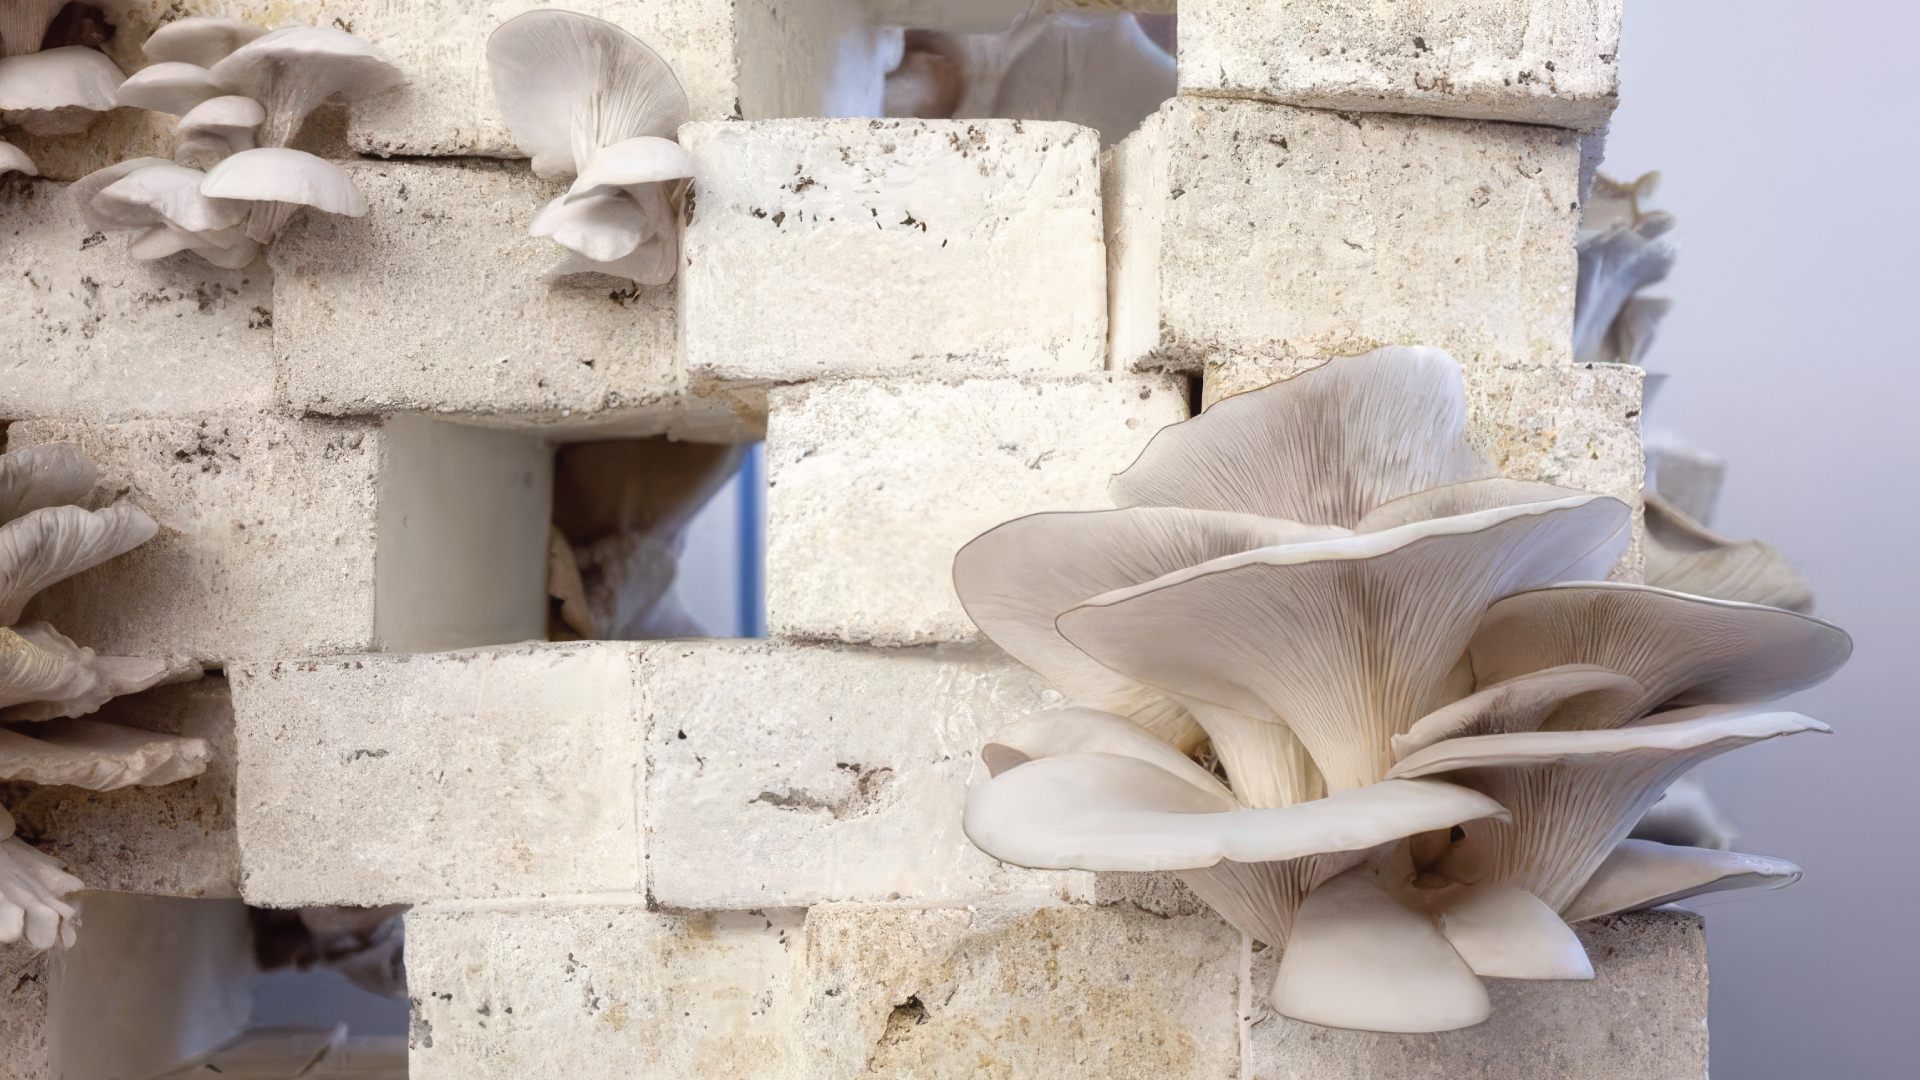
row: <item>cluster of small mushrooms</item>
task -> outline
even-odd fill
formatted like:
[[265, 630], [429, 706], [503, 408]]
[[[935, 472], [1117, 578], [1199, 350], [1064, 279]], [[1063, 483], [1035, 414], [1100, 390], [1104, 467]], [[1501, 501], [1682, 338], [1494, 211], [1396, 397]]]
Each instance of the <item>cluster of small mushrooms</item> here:
[[1402, 1032], [1449, 1030], [1485, 1020], [1491, 1006], [1480, 978], [1587, 979], [1593, 969], [1569, 923], [1713, 891], [1792, 883], [1799, 869], [1776, 859], [1626, 838], [1667, 786], [1703, 759], [1764, 739], [1827, 728], [1798, 714], [1748, 709], [1823, 680], [1845, 662], [1852, 644], [1838, 627], [1793, 611], [1605, 580], [1631, 541], [1632, 510], [1614, 498], [1497, 477], [1464, 440], [1464, 387], [1458, 365], [1441, 351], [1412, 346], [1336, 360], [1163, 430], [1110, 488], [1119, 510], [1029, 515], [987, 532], [959, 552], [953, 577], [967, 611], [990, 638], [1064, 691], [1073, 707], [1034, 714], [995, 734], [981, 754], [992, 777], [969, 792], [964, 829], [985, 852], [1017, 866], [1104, 871], [1172, 871], [1237, 928], [1281, 953], [1271, 1003], [1281, 1014], [1328, 1026]]
[[[73, 444], [55, 443], [0, 453], [0, 776], [1, 780], [109, 791], [135, 785], [158, 787], [203, 772], [212, 752], [205, 741], [83, 719], [116, 696], [200, 677], [200, 665], [185, 659], [99, 656], [42, 622], [18, 623], [30, 599], [49, 585], [132, 550], [155, 535], [159, 526], [142, 511], [124, 502], [91, 511], [77, 504], [95, 488], [96, 466]], [[73, 943], [76, 912], [63, 898], [84, 885], [53, 859], [14, 836], [15, 820], [0, 807], [0, 945], [25, 938], [35, 949]]]

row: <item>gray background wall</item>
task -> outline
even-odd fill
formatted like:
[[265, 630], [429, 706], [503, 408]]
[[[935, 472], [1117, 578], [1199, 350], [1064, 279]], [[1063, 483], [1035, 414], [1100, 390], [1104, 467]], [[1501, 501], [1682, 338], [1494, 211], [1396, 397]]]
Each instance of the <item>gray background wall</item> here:
[[1808, 870], [1798, 887], [1748, 902], [1707, 908], [1712, 964], [1712, 1072], [1715, 1080], [1914, 1077], [1915, 965], [1920, 959], [1920, 865], [1915, 832], [1920, 823], [1920, 726], [1913, 687], [1920, 670], [1916, 412], [1920, 397], [1915, 321], [1920, 229], [1910, 102], [1920, 64], [1920, 5], [1862, 0], [1629, 0], [1622, 56], [1622, 104], [1613, 121], [1606, 171], [1620, 178], [1659, 168], [1665, 179], [1656, 204], [1679, 215], [1682, 256], [1664, 291], [1678, 304], [1647, 366], [1672, 375], [1647, 420], [1729, 458], [1731, 469], [1715, 525], [1726, 533], [1764, 538], [1793, 556], [1819, 592], [1819, 613], [1852, 631], [1858, 651], [1840, 676], [1791, 703], [1837, 730], [1740, 751], [1709, 766], [1715, 797], [1745, 831], [1737, 847], [1791, 858]]

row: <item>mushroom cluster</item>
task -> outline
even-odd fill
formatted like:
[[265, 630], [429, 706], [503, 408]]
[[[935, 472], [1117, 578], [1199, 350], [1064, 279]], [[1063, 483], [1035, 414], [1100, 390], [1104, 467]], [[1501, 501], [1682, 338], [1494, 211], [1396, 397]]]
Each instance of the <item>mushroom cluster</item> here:
[[117, 104], [177, 115], [180, 141], [173, 161], [143, 157], [100, 169], [72, 185], [71, 193], [86, 223], [95, 230], [132, 232], [128, 250], [135, 259], [152, 260], [189, 249], [217, 267], [244, 268], [303, 208], [355, 217], [367, 213], [367, 202], [345, 171], [318, 156], [286, 147], [308, 114], [331, 97], [350, 102], [387, 92], [405, 81], [399, 70], [363, 39], [332, 27], [298, 26], [271, 31], [231, 18], [194, 17], [161, 26], [142, 47], [150, 64], [118, 86]]
[[[90, 40], [81, 35], [54, 34], [55, 19], [66, 5], [65, 0], [7, 0], [0, 4], [0, 126], [17, 126], [35, 136], [63, 135], [84, 131], [96, 115], [115, 107], [115, 92], [125, 77], [116, 64], [102, 52], [74, 40]], [[37, 170], [26, 152], [0, 139], [0, 175], [13, 170], [37, 176]], [[100, 11], [110, 23], [131, 6], [128, 0], [101, 0]]]
[[1839, 628], [1796, 612], [1602, 580], [1628, 546], [1631, 509], [1613, 498], [1496, 477], [1464, 440], [1465, 395], [1458, 365], [1438, 349], [1390, 348], [1324, 365], [1163, 430], [1110, 488], [1119, 510], [1029, 515], [986, 532], [958, 553], [954, 581], [968, 612], [992, 641], [1057, 684], [1072, 707], [1031, 715], [996, 733], [981, 754], [991, 778], [969, 791], [964, 828], [981, 850], [1021, 867], [1175, 873], [1237, 928], [1281, 952], [1272, 1001], [1281, 1014], [1328, 1026], [1402, 1032], [1448, 1030], [1485, 1020], [1490, 1004], [1480, 977], [1583, 979], [1593, 970], [1569, 923], [1712, 891], [1792, 883], [1799, 869], [1776, 859], [1625, 839], [1668, 785], [1705, 758], [1764, 739], [1827, 728], [1798, 714], [1744, 710], [1825, 679], [1846, 660], [1851, 642]]
[[487, 52], [494, 94], [517, 147], [531, 157], [532, 172], [543, 180], [573, 180], [568, 190], [539, 211], [530, 225], [530, 235], [551, 238], [569, 252], [552, 276], [592, 272], [654, 286], [670, 281], [678, 268], [680, 245], [678, 224], [683, 196], [693, 172], [691, 156], [676, 142], [679, 127], [691, 118], [687, 94], [670, 66], [646, 44], [610, 22], [570, 12], [538, 9], [505, 22], [490, 35]]
[[[184, 659], [99, 656], [44, 623], [17, 624], [28, 601], [45, 587], [131, 550], [156, 534], [157, 524], [139, 509], [123, 503], [91, 511], [74, 504], [93, 489], [97, 475], [93, 463], [72, 444], [57, 443], [0, 453], [0, 780], [74, 786], [96, 791], [167, 784], [202, 773], [212, 752], [205, 741], [83, 719], [114, 697], [201, 676], [199, 664]], [[24, 938], [40, 950], [74, 940], [75, 911], [62, 897], [84, 886], [53, 859], [14, 836], [14, 819], [0, 807], [0, 945]]]

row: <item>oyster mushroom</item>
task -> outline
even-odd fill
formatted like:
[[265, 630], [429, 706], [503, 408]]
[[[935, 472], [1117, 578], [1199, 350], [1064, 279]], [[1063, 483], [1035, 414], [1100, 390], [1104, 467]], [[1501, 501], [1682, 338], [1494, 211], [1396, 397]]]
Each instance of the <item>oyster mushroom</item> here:
[[213, 82], [207, 69], [193, 64], [178, 62], [154, 63], [128, 77], [119, 87], [116, 94], [117, 105], [145, 109], [178, 116], [186, 114], [203, 102], [222, 95], [223, 91]]
[[247, 97], [230, 95], [212, 98], [196, 106], [182, 117], [175, 129], [182, 140], [175, 152], [175, 161], [195, 168], [208, 169], [234, 154], [255, 148], [255, 131], [265, 118], [265, 111], [259, 103]]
[[347, 102], [365, 99], [398, 87], [405, 81], [404, 75], [378, 49], [357, 36], [330, 27], [300, 26], [277, 29], [242, 45], [210, 67], [211, 78], [225, 93], [252, 98], [262, 104], [266, 114], [260, 140], [266, 147], [284, 147], [310, 112], [336, 94]]
[[49, 50], [0, 58], [0, 123], [18, 125], [34, 135], [60, 135], [84, 131], [95, 114], [116, 107], [116, 91], [125, 78], [113, 61], [100, 52], [75, 45]]
[[324, 160], [306, 152], [276, 147], [264, 147], [240, 152], [225, 159], [207, 173], [199, 191], [212, 199], [240, 200], [250, 203], [245, 232], [246, 238], [262, 244], [270, 242], [299, 211], [307, 207], [355, 218], [367, 214], [367, 202], [344, 171]]
[[268, 33], [267, 28], [233, 18], [203, 16], [177, 20], [157, 28], [142, 46], [142, 51], [149, 61], [156, 63], [176, 62], [209, 68], [242, 46]]
[[91, 227], [105, 231], [135, 231], [127, 250], [137, 260], [152, 260], [190, 249], [214, 264], [235, 270], [248, 264], [257, 255], [259, 247], [245, 237], [244, 225], [251, 208], [242, 203], [208, 198], [199, 191], [205, 177], [201, 172], [160, 159], [141, 159], [100, 170], [75, 183], [70, 191], [83, 208], [83, 217]]
[[5, 141], [0, 141], [0, 175], [16, 171], [28, 176], [38, 176], [37, 168], [31, 159], [25, 152]]

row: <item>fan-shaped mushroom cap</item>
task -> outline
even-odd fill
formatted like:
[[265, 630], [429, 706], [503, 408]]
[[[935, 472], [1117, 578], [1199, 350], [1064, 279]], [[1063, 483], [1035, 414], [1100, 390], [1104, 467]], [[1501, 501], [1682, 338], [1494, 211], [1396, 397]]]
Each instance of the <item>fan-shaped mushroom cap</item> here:
[[250, 208], [242, 201], [209, 197], [201, 191], [208, 174], [172, 163], [162, 163], [136, 170], [105, 188], [91, 200], [95, 212], [126, 227], [148, 227], [163, 223], [191, 233], [212, 232], [231, 228], [245, 220]]
[[1209, 793], [1237, 802], [1232, 793], [1213, 775], [1179, 751], [1125, 718], [1091, 709], [1071, 708], [1034, 713], [999, 730], [982, 749], [982, 759], [995, 777], [1027, 761], [1076, 753], [1107, 753], [1136, 758], [1163, 769]]
[[152, 166], [174, 164], [166, 159], [154, 157], [142, 157], [122, 161], [90, 173], [68, 186], [66, 194], [88, 227], [97, 231], [113, 231], [131, 227], [106, 212], [106, 208], [96, 211], [92, 202], [105, 189], [131, 173]]
[[1060, 616], [1057, 625], [1068, 641], [1113, 670], [1186, 699], [1202, 700], [1255, 717], [1284, 721], [1305, 744], [1333, 792], [1377, 782], [1392, 763], [1390, 740], [1448, 699], [1449, 678], [1482, 615], [1496, 599], [1553, 581], [1617, 539], [1629, 508], [1610, 497], [1581, 496], [1428, 521], [1340, 539], [1259, 549], [1217, 559], [1087, 601]]
[[956, 554], [953, 574], [956, 591], [967, 613], [987, 636], [1016, 659], [1048, 678], [1073, 700], [1131, 718], [1184, 750], [1191, 750], [1205, 735], [1185, 712], [1158, 692], [1097, 662], [1066, 640], [1054, 623], [1063, 612], [1091, 598], [1225, 555], [1292, 542], [1336, 538], [1346, 530], [1241, 514], [1170, 507], [1139, 507], [1113, 511], [1041, 513], [1009, 521], [972, 540]]
[[1617, 727], [1635, 718], [1646, 689], [1636, 681], [1611, 670], [1593, 665], [1571, 664], [1529, 673], [1494, 685], [1430, 713], [1414, 724], [1405, 735], [1395, 735], [1391, 741], [1397, 761], [1446, 739], [1483, 735], [1536, 731], [1554, 721], [1552, 726], [1563, 729], [1593, 729]]
[[0, 525], [39, 509], [78, 502], [91, 491], [97, 478], [97, 468], [90, 458], [73, 443], [61, 442], [14, 449], [0, 455]]
[[263, 105], [267, 115], [261, 140], [270, 147], [283, 146], [311, 111], [336, 93], [348, 101], [357, 101], [399, 87], [406, 78], [377, 48], [353, 34], [322, 26], [298, 26], [272, 31], [234, 50], [210, 69], [214, 82], [227, 93], [253, 98]]
[[1559, 916], [1532, 893], [1508, 885], [1480, 884], [1451, 891], [1436, 913], [1440, 931], [1477, 976], [1528, 979], [1586, 980], [1595, 977], [1591, 962], [1577, 936]]
[[1666, 234], [1675, 222], [1670, 214], [1656, 212], [1643, 215], [1634, 223], [1617, 225], [1580, 241], [1573, 351], [1577, 362], [1602, 362], [1616, 359], [1605, 350], [1609, 330], [1636, 290], [1665, 279], [1677, 259], [1678, 245]]
[[37, 167], [26, 152], [0, 139], [0, 175], [14, 171], [30, 176], [38, 176]]
[[1617, 912], [1649, 908], [1707, 893], [1754, 888], [1774, 890], [1796, 883], [1803, 874], [1799, 867], [1785, 860], [1736, 852], [1674, 846], [1648, 841], [1623, 839], [1601, 864], [1565, 911], [1566, 921], [1576, 922]]
[[152, 62], [181, 62], [209, 68], [241, 46], [269, 33], [267, 28], [233, 18], [202, 16], [178, 20], [164, 25], [155, 30], [142, 47], [143, 54]]
[[175, 161], [198, 168], [209, 168], [235, 153], [255, 148], [254, 130], [265, 120], [264, 108], [250, 98], [229, 95], [209, 99], [189, 111], [175, 127], [182, 141], [175, 153]]
[[1807, 582], [1778, 550], [1758, 540], [1734, 540], [1707, 528], [1655, 492], [1646, 492], [1646, 583], [1682, 593], [1772, 606], [1807, 613], [1814, 607], [1814, 596]]
[[58, 943], [71, 946], [76, 938], [74, 927], [77, 911], [61, 899], [85, 884], [65, 871], [60, 861], [44, 854], [12, 835], [13, 819], [0, 810], [0, 821], [5, 827], [0, 844], [0, 944], [13, 944], [24, 937], [32, 948], [46, 950]]
[[0, 778], [46, 785], [68, 785], [95, 791], [110, 791], [132, 786], [162, 786], [203, 773], [211, 757], [211, 746], [203, 739], [163, 734], [82, 719], [52, 722], [29, 735], [0, 728]]
[[1466, 397], [1458, 363], [1441, 350], [1423, 347], [1392, 347], [1328, 363], [1270, 387], [1222, 400], [1194, 419], [1162, 429], [1132, 465], [1113, 479], [1110, 492], [1119, 506], [1175, 506], [1254, 514], [1294, 521], [1354, 528], [1368, 512], [1390, 501], [1428, 489], [1488, 477], [1493, 473], [1465, 442]]
[[540, 178], [557, 180], [581, 174], [600, 150], [643, 135], [671, 139], [691, 116], [687, 96], [672, 68], [643, 42], [613, 24], [584, 15], [550, 9], [527, 12], [500, 25], [488, 39], [487, 56], [495, 97], [517, 146], [532, 157], [532, 169]]
[[1397, 779], [1445, 777], [1493, 797], [1513, 813], [1510, 821], [1465, 822], [1466, 853], [1476, 860], [1486, 881], [1525, 888], [1557, 911], [1565, 912], [1602, 862], [1670, 783], [1703, 760], [1757, 741], [1809, 731], [1827, 732], [1825, 725], [1791, 712], [1742, 716], [1718, 716], [1600, 731], [1566, 731], [1477, 736], [1443, 741], [1406, 758], [1388, 774]]
[[1692, 596], [1646, 586], [1598, 582], [1556, 585], [1511, 596], [1490, 607], [1468, 647], [1477, 683], [1483, 687], [1566, 664], [1596, 665], [1627, 676], [1646, 688], [1642, 698], [1612, 723], [1623, 723], [1659, 708], [1706, 704], [1745, 704], [1771, 700], [1825, 681], [1848, 660], [1852, 640], [1839, 628], [1816, 618], [1779, 609]]
[[550, 236], [563, 246], [596, 262], [612, 262], [629, 254], [654, 231], [654, 226], [643, 207], [622, 190], [591, 195], [570, 201], [566, 195], [555, 198], [536, 215], [529, 229], [530, 235], [538, 237]]
[[17, 124], [36, 135], [66, 134], [84, 130], [93, 113], [114, 109], [116, 92], [125, 77], [109, 58], [98, 51], [78, 46], [67, 46], [41, 52], [0, 58], [0, 122]]
[[155, 63], [129, 77], [120, 85], [116, 93], [116, 104], [176, 115], [184, 115], [203, 102], [222, 95], [222, 90], [214, 84], [207, 69], [193, 64], [174, 62]]
[[602, 148], [594, 154], [565, 197], [569, 201], [591, 194], [602, 188], [627, 188], [644, 184], [662, 183], [692, 177], [694, 168], [692, 156], [674, 141], [653, 136], [639, 136]]
[[36, 510], [0, 527], [0, 626], [15, 624], [28, 601], [44, 587], [115, 557], [150, 539], [158, 530], [157, 524], [143, 512], [129, 505], [121, 504], [92, 512], [75, 506], [57, 506]]
[[200, 190], [210, 197], [246, 200], [271, 206], [256, 205], [246, 235], [256, 242], [268, 243], [303, 205], [324, 211], [351, 217], [364, 216], [368, 209], [365, 199], [345, 172], [329, 162], [305, 152], [283, 148], [265, 147], [235, 153], [209, 171]]

